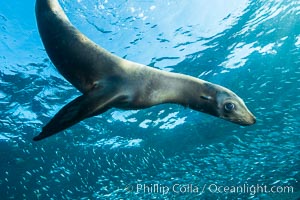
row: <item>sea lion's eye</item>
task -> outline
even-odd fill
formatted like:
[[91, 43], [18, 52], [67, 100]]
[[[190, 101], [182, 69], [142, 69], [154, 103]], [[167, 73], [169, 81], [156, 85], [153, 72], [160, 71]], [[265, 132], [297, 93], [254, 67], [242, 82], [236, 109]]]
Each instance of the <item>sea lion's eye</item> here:
[[224, 109], [228, 112], [234, 111], [233, 110], [235, 107], [236, 106], [232, 103], [227, 103], [224, 105]]

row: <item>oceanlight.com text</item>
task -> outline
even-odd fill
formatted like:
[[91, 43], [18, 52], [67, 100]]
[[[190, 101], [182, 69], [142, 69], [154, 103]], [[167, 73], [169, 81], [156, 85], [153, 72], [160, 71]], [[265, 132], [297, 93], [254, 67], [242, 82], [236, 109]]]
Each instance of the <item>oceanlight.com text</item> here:
[[257, 185], [250, 185], [246, 184], [234, 186], [234, 185], [228, 186], [230, 185], [208, 184], [201, 185], [191, 184], [175, 184], [171, 185], [157, 184], [144, 184], [141, 183], [137, 184], [131, 184], [130, 187], [127, 187], [126, 190], [139, 194], [143, 193], [146, 194], [152, 193], [155, 194], [160, 194], [165, 195], [171, 193], [175, 193], [187, 194], [196, 193], [200, 194], [205, 193], [224, 194], [233, 193], [243, 193], [253, 195], [260, 193], [293, 193], [295, 189], [291, 186], [272, 186], [256, 184]]
[[210, 193], [247, 193], [251, 195], [254, 195], [258, 193], [293, 193], [294, 191], [293, 187], [291, 186], [270, 186], [257, 184], [255, 185], [251, 185], [245, 184], [237, 186], [226, 186], [214, 184], [210, 184], [207, 189]]

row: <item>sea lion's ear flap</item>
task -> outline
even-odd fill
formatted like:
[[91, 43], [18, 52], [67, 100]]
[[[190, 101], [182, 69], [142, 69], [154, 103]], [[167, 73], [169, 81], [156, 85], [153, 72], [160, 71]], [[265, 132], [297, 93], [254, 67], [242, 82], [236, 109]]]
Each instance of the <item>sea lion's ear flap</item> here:
[[213, 98], [211, 96], [203, 95], [200, 96], [200, 97], [205, 100], [211, 100]]

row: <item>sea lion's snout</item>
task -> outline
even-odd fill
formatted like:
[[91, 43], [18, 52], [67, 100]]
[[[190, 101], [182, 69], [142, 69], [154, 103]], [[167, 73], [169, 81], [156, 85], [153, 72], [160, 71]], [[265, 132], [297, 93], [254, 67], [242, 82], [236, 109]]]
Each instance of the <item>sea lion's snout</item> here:
[[251, 120], [249, 124], [250, 125], [252, 125], [256, 123], [256, 117], [253, 115], [252, 114]]
[[256, 120], [255, 116], [253, 116], [252, 123], [251, 125], [256, 123]]
[[252, 125], [256, 123], [256, 119], [254, 115], [249, 112], [247, 108], [245, 110], [240, 108], [243, 111], [239, 112], [238, 110], [234, 111], [230, 114], [226, 114], [219, 116], [219, 117], [223, 119], [239, 125], [244, 126], [248, 126]]
[[225, 113], [219, 117], [222, 118], [233, 123], [243, 126], [248, 126], [252, 125], [256, 123], [256, 117], [251, 113], [249, 111], [247, 108], [247, 107], [241, 107], [231, 112], [233, 113], [227, 114], [229, 113]]
[[252, 125], [256, 123], [256, 118], [253, 114], [249, 113], [249, 115], [246, 115], [242, 118], [235, 122], [236, 121], [231, 121], [234, 123], [236, 123], [242, 126], [248, 126]]
[[256, 117], [252, 114], [250, 112], [250, 116], [249, 119], [246, 123], [245, 126], [247, 126], [252, 125], [256, 123]]

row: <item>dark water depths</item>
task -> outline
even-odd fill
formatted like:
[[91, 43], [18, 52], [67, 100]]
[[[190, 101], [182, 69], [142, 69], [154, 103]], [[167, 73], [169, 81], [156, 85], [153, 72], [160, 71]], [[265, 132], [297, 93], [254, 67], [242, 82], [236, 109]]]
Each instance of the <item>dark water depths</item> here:
[[[165, 70], [187, 74], [226, 86], [241, 96], [258, 120], [256, 126], [242, 127], [175, 105], [162, 105], [139, 111], [123, 111], [114, 109], [104, 114], [87, 120], [55, 136], [34, 144], [32, 139], [60, 108], [80, 94], [69, 83], [65, 81], [48, 59], [37, 32], [34, 15], [34, 0], [18, 1], [0, 1], [0, 160], [0, 198], [5, 199], [146, 199], [296, 199], [300, 197], [300, 121], [300, 2], [292, 0], [223, 1], [219, 0], [203, 1], [157, 1], [153, 0], [141, 1], [67, 1], [61, 2], [67, 14], [75, 25], [98, 44], [122, 57]], [[216, 191], [214, 186], [243, 186], [249, 190], [241, 192]], [[253, 190], [259, 185], [281, 190], [267, 193]], [[293, 188], [293, 193], [282, 190], [287, 186]]]

